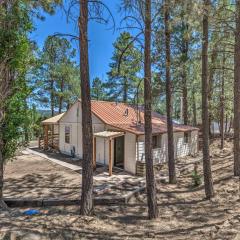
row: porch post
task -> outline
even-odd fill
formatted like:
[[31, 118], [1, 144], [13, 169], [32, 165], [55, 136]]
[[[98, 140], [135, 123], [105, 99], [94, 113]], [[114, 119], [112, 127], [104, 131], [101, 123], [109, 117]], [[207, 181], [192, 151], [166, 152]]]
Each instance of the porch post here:
[[113, 175], [112, 174], [112, 141], [110, 137], [109, 139], [109, 176]]
[[41, 141], [40, 137], [41, 139], [40, 135], [38, 138], [38, 146], [39, 150], [41, 146]]
[[93, 168], [95, 171], [96, 167], [96, 137], [93, 137]]
[[44, 149], [47, 150], [48, 148], [48, 125], [44, 125]]

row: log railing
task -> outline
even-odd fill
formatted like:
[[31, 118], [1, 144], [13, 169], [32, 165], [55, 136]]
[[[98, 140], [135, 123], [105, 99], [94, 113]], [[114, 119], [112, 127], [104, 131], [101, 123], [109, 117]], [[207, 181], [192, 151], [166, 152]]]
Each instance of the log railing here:
[[42, 149], [48, 149], [50, 148], [58, 150], [59, 148], [59, 134], [52, 134], [54, 135], [49, 134], [47, 138], [47, 139], [43, 137], [44, 136], [39, 137], [39, 148]]

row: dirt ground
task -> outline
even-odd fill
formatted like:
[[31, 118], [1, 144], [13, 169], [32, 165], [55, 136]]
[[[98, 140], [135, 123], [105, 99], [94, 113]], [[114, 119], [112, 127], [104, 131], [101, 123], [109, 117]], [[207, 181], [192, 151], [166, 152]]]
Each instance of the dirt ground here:
[[7, 164], [5, 168], [4, 175], [4, 197], [23, 198], [39, 198], [43, 197], [48, 198], [53, 198], [58, 197], [62, 194], [62, 198], [68, 197], [69, 198], [75, 198], [80, 196], [81, 175], [75, 172], [46, 160], [41, 157], [29, 154], [30, 155], [23, 155], [19, 156], [15, 159]]
[[[81, 170], [75, 171], [51, 161], [41, 156], [36, 155], [24, 150], [24, 154], [18, 156], [6, 165], [4, 173], [4, 198], [20, 198], [43, 199], [79, 199], [81, 192]], [[144, 183], [142, 181], [144, 178], [137, 177], [126, 173], [124, 171], [114, 170], [112, 176], [110, 177], [106, 168], [102, 167], [98, 167], [94, 174], [94, 194], [96, 197], [113, 198], [118, 198], [127, 195], [137, 189], [142, 187]], [[48, 153], [46, 156], [69, 163], [81, 166], [81, 161], [71, 160], [67, 155], [53, 153], [53, 154]]]
[[[101, 206], [96, 206], [93, 217], [79, 217], [79, 207], [53, 207], [39, 209], [42, 214], [32, 217], [26, 216], [22, 214], [24, 209], [13, 209], [11, 213], [0, 212], [0, 239], [38, 239], [175, 239], [189, 239], [193, 240], [198, 239], [240, 239], [240, 212], [239, 189], [239, 179], [232, 176], [233, 174], [233, 168], [232, 143], [226, 143], [226, 147], [223, 151], [218, 150], [218, 142], [214, 142], [211, 148], [213, 178], [216, 196], [210, 201], [205, 200], [204, 189], [202, 185], [195, 188], [192, 185], [191, 173], [192, 175], [193, 164], [188, 164], [186, 159], [184, 164], [178, 163], [178, 184], [174, 185], [157, 182], [159, 213], [159, 219], [151, 221], [147, 220], [146, 194], [141, 194], [137, 198], [127, 205]], [[72, 179], [71, 186], [77, 186], [80, 182], [79, 178], [63, 169], [59, 169], [59, 176], [52, 177], [54, 183], [61, 184], [65, 181], [65, 177]], [[47, 169], [42, 169], [40, 164], [35, 161], [36, 166], [31, 166], [32, 169], [41, 169], [42, 174], [39, 175], [38, 181], [34, 178], [34, 185], [40, 188], [45, 186], [45, 182], [41, 185], [42, 180], [45, 175], [51, 175]], [[16, 175], [14, 184], [19, 184], [19, 188], [24, 182], [23, 178], [18, 179], [18, 167], [11, 170]], [[64, 189], [60, 190], [66, 195], [71, 194], [72, 190]], [[9, 178], [7, 178], [7, 184], [13, 185]], [[202, 174], [201, 163], [199, 166], [199, 174]], [[66, 174], [70, 174], [71, 176], [62, 175], [62, 171]], [[33, 194], [37, 194], [36, 193], [33, 186]], [[27, 171], [29, 166], [25, 166]], [[23, 194], [19, 192], [19, 197]], [[20, 160], [18, 164], [22, 164]]]

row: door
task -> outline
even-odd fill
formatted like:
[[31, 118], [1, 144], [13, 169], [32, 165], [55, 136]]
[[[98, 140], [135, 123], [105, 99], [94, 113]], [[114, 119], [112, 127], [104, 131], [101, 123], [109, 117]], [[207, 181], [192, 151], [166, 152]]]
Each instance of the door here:
[[125, 169], [124, 168], [124, 136], [120, 136], [122, 137], [118, 137], [114, 139], [114, 166], [121, 168]]

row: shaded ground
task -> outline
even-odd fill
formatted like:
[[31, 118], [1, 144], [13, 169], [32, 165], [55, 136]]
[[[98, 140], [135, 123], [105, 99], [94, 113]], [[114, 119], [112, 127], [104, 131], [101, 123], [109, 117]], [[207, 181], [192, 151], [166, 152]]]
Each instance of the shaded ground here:
[[[43, 212], [39, 216], [29, 217], [22, 215], [23, 209], [14, 209], [11, 214], [4, 213], [0, 213], [0, 228], [2, 232], [2, 239], [9, 239], [11, 233], [21, 234], [21, 239], [155, 239], [220, 239], [240, 239], [238, 233], [240, 226], [239, 179], [232, 177], [233, 161], [231, 143], [223, 152], [216, 149], [217, 144], [214, 143], [214, 151], [212, 151], [213, 175], [216, 197], [210, 201], [204, 200], [204, 190], [202, 186], [195, 188], [191, 188], [192, 182], [191, 175], [193, 166], [190, 163], [188, 168], [184, 167], [184, 171], [179, 170], [180, 174], [177, 185], [172, 185], [161, 183], [157, 183], [158, 191], [158, 199], [160, 216], [157, 220], [147, 221], [146, 195], [143, 194], [126, 206], [103, 206], [95, 208], [95, 215], [92, 217], [80, 217], [78, 207], [56, 207], [40, 209]], [[33, 234], [40, 238], [33, 238]], [[199, 165], [199, 170], [201, 174], [201, 168]]]
[[77, 158], [73, 160], [74, 159], [70, 156], [63, 154], [58, 153], [57, 151], [47, 150], [48, 151], [40, 149], [37, 147], [31, 147], [31, 150], [37, 151], [37, 152], [46, 154], [47, 156], [51, 158], [55, 158], [59, 160], [64, 161], [64, 162], [73, 164], [77, 166], [82, 166], [82, 160]]
[[[4, 188], [4, 198], [43, 198], [47, 199], [51, 198], [70, 199], [78, 199], [81, 194], [81, 170], [77, 171], [74, 171], [50, 161], [40, 156], [29, 154], [25, 154], [17, 157], [6, 165], [4, 176], [5, 181]], [[113, 176], [109, 177], [105, 168], [97, 168], [97, 170], [94, 174], [94, 193], [96, 197], [107, 197], [111, 198], [116, 197], [121, 197], [130, 193], [144, 184], [140, 181], [143, 179], [127, 174], [122, 171], [114, 171]], [[48, 156], [61, 160], [68, 159], [69, 164], [75, 162], [69, 157], [65, 155], [61, 155], [54, 153], [48, 153]]]
[[21, 155], [11, 162], [8, 163], [5, 169], [4, 176], [5, 176], [4, 193], [4, 197], [34, 198], [38, 198], [42, 197], [51, 198], [59, 197], [60, 195], [64, 198], [66, 197], [71, 198], [80, 196], [81, 175], [56, 164], [54, 164], [40, 157], [32, 155]]

